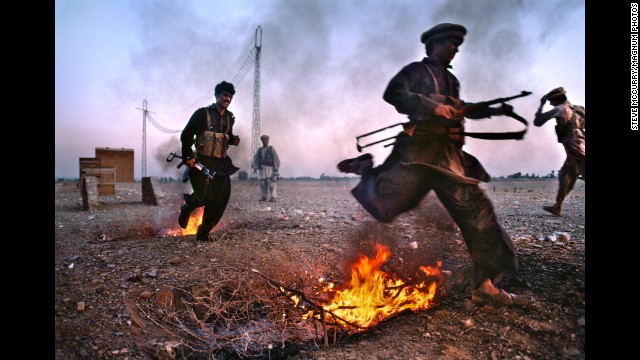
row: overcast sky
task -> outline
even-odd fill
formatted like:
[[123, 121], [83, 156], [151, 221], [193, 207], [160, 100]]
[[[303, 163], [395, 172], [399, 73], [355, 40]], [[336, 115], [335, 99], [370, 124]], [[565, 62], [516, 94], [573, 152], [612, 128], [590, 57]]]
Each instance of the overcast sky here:
[[[143, 101], [156, 123], [146, 120], [147, 176], [180, 176], [181, 172], [165, 160], [169, 152], [180, 152], [179, 134], [194, 110], [214, 102], [213, 89], [217, 83], [238, 78], [240, 66], [250, 56], [258, 26], [262, 29], [260, 67], [260, 134], [268, 134], [281, 159], [281, 177], [343, 176], [335, 166], [340, 160], [359, 155], [356, 149], [356, 136], [408, 119], [381, 98], [388, 81], [403, 67], [426, 56], [420, 34], [440, 22], [462, 23], [469, 31], [452, 65], [461, 85], [461, 98], [472, 103], [532, 91], [533, 95], [511, 101], [515, 111], [531, 123], [541, 96], [557, 86], [565, 87], [571, 103], [585, 105], [585, 0], [458, 0], [454, 1], [426, 0], [236, 0], [232, 1], [204, 0], [55, 0], [55, 177], [78, 177], [79, 157], [95, 157], [95, 147], [135, 149], [135, 179], [142, 177]], [[564, 149], [556, 140], [552, 121], [539, 128], [531, 125], [523, 140], [492, 141], [468, 138], [464, 149], [478, 158], [492, 176], [504, 176], [517, 172], [544, 175], [561, 167], [565, 157]], [[254, 67], [236, 85], [236, 94], [229, 108], [236, 116], [234, 132], [242, 138], [240, 146], [230, 148], [229, 155], [240, 169], [249, 172], [254, 111]], [[467, 131], [519, 131], [525, 126], [509, 117], [495, 117], [478, 121], [466, 120]], [[363, 150], [374, 154], [374, 162], [379, 165], [392, 149], [382, 143]], [[393, 135], [401, 128], [397, 127], [361, 140], [361, 145]]]

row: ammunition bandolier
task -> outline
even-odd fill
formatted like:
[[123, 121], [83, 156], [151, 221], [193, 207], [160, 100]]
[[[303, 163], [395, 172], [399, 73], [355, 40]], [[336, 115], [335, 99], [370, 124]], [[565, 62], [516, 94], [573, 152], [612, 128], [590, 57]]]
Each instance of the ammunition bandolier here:
[[[233, 127], [235, 120], [233, 113], [226, 109], [221, 116], [214, 104], [208, 107], [200, 108], [195, 111], [181, 134], [182, 154], [189, 158], [195, 158], [206, 167], [215, 173], [213, 181], [198, 171], [189, 171], [189, 179], [194, 190], [192, 194], [185, 194], [186, 206], [189, 213], [198, 207], [204, 206], [202, 222], [197, 231], [196, 238], [206, 236], [218, 223], [227, 207], [231, 191], [230, 176], [239, 170], [232, 162], [231, 158], [227, 154], [227, 148], [237, 138], [233, 133]], [[192, 148], [195, 142], [195, 155]]]

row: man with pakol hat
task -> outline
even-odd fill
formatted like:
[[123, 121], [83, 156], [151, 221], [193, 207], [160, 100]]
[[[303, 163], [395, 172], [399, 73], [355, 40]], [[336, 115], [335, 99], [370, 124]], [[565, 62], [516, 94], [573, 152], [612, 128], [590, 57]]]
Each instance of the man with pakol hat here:
[[[559, 87], [552, 90], [541, 98], [540, 105], [535, 115], [534, 121], [534, 125], [539, 127], [545, 124], [549, 120], [555, 117], [556, 123], [555, 130], [557, 137], [557, 141], [562, 144], [565, 149], [566, 155], [565, 161], [558, 173], [559, 185], [554, 205], [550, 206], [543, 206], [544, 210], [556, 216], [562, 216], [562, 205], [565, 198], [573, 188], [578, 178], [579, 179], [585, 180], [585, 107], [578, 105], [573, 105], [567, 100], [566, 91], [563, 87]], [[553, 108], [545, 113], [541, 111], [547, 100]]]
[[259, 182], [260, 180], [261, 197], [259, 201], [267, 201], [267, 197], [269, 202], [277, 202], [277, 182], [279, 175], [280, 159], [274, 147], [269, 144], [269, 135], [262, 135], [260, 138], [263, 146], [258, 149], [254, 155], [252, 162], [252, 168], [254, 172], [258, 174]]
[[489, 181], [490, 177], [477, 159], [462, 149], [465, 141], [464, 133], [464, 117], [478, 119], [510, 113], [513, 108], [507, 104], [497, 107], [485, 107], [465, 115], [464, 106], [469, 104], [459, 99], [460, 83], [450, 70], [452, 61], [467, 32], [465, 26], [449, 23], [443, 23], [435, 26], [422, 34], [421, 41], [425, 47], [427, 57], [407, 65], [391, 79], [383, 95], [383, 99], [395, 107], [397, 111], [408, 116], [410, 121], [396, 139], [392, 152], [380, 166], [374, 167], [372, 154], [366, 154], [340, 162], [337, 168], [343, 172], [361, 175], [360, 183], [351, 191], [355, 198], [373, 217], [382, 222], [390, 222], [400, 214], [415, 208], [429, 192], [433, 190], [459, 228], [472, 259], [472, 301], [477, 304], [528, 305], [535, 301], [532, 297], [510, 293], [496, 287], [506, 274], [518, 272], [518, 262], [514, 245], [509, 235], [498, 222], [493, 206], [479, 183]]
[[[181, 206], [178, 221], [181, 228], [187, 228], [192, 212], [199, 207], [204, 206], [202, 220], [197, 229], [195, 238], [199, 241], [210, 241], [209, 234], [221, 219], [227, 207], [231, 192], [230, 176], [239, 170], [233, 163], [231, 158], [227, 154], [227, 150], [230, 145], [238, 146], [240, 142], [240, 137], [234, 134], [233, 129], [235, 122], [235, 116], [228, 108], [235, 93], [235, 86], [231, 83], [223, 81], [214, 87], [215, 102], [206, 107], [199, 108], [191, 115], [180, 136], [184, 161], [189, 169], [188, 176], [193, 189], [193, 194], [184, 194], [185, 203]], [[193, 168], [197, 161], [216, 174], [211, 178]]]

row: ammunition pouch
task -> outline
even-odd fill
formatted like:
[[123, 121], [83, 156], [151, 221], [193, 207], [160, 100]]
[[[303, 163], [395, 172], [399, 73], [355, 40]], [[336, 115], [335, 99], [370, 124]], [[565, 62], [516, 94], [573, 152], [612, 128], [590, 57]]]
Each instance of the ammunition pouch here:
[[226, 152], [228, 147], [229, 140], [229, 136], [228, 134], [212, 132], [213, 131], [204, 131], [204, 132], [196, 136], [196, 147], [197, 153], [206, 156], [218, 158], [226, 158], [227, 156]]

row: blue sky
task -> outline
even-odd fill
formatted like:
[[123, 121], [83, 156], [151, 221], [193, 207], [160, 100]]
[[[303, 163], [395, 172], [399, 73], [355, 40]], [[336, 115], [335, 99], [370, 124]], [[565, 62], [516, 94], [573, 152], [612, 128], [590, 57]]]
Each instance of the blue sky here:
[[[142, 107], [144, 99], [158, 126], [148, 121], [146, 127], [147, 176], [180, 176], [180, 171], [164, 160], [170, 151], [180, 151], [179, 133], [195, 109], [212, 103], [214, 85], [237, 76], [239, 65], [250, 55], [258, 25], [262, 30], [260, 69], [260, 133], [268, 133], [282, 160], [282, 177], [312, 176], [342, 176], [335, 167], [341, 159], [358, 155], [355, 136], [407, 120], [381, 98], [387, 83], [402, 67], [425, 56], [420, 34], [440, 22], [454, 22], [467, 26], [468, 33], [452, 65], [461, 85], [461, 98], [472, 103], [532, 91], [533, 95], [512, 101], [515, 111], [531, 122], [542, 95], [556, 87], [565, 86], [570, 102], [585, 105], [585, 13], [584, 0], [498, 1], [353, 0], [255, 0], [217, 1], [56, 0], [55, 13], [55, 177], [77, 177], [79, 157], [94, 157], [96, 147], [129, 148], [135, 151], [135, 178], [141, 177], [143, 125]], [[492, 176], [503, 176], [518, 172], [545, 175], [560, 168], [565, 157], [550, 122], [539, 129], [531, 124], [524, 140], [495, 141], [468, 139], [464, 149], [477, 157]], [[236, 165], [249, 172], [254, 104], [254, 68], [236, 86], [237, 93], [229, 109], [236, 115], [235, 133], [243, 138], [239, 147], [232, 147], [229, 153]], [[505, 116], [479, 121], [467, 120], [467, 131], [519, 131], [523, 125]], [[375, 164], [381, 163], [392, 148], [376, 145], [364, 150], [373, 152]], [[361, 144], [393, 135], [400, 129], [395, 127], [377, 137], [362, 139]]]

